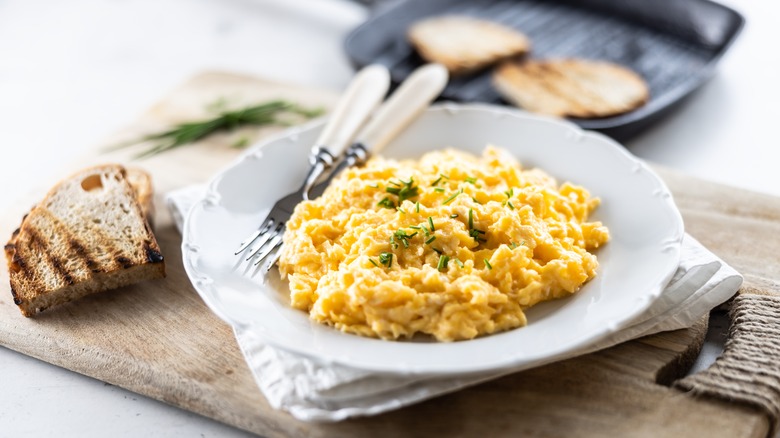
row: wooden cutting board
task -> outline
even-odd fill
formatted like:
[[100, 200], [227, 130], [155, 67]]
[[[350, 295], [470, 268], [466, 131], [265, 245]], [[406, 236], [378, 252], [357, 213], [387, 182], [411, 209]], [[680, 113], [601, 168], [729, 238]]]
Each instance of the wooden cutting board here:
[[[168, 278], [93, 296], [27, 320], [12, 302], [5, 259], [0, 262], [0, 343], [8, 348], [264, 436], [292, 437], [509, 436], [543, 436], [766, 437], [769, 418], [756, 409], [715, 399], [697, 398], [667, 386], [687, 371], [700, 349], [706, 329], [705, 320], [689, 329], [650, 336], [583, 357], [516, 374], [383, 415], [333, 424], [308, 424], [271, 408], [257, 388], [234, 340], [231, 329], [208, 310], [190, 284], [181, 265], [180, 238], [163, 203], [162, 194], [179, 187], [204, 181], [239, 154], [231, 145], [246, 136], [256, 139], [280, 129], [270, 128], [215, 136], [201, 143], [135, 163], [128, 157], [139, 149], [108, 154], [99, 151], [68, 168], [23, 199], [0, 219], [0, 236], [9, 236], [23, 215], [57, 179], [88, 163], [119, 161], [144, 168], [153, 174], [157, 193], [156, 233], [166, 260]], [[780, 245], [780, 199], [726, 187], [659, 168], [674, 194], [691, 234], [746, 275], [747, 282], [776, 291], [780, 280], [780, 257], [774, 249]], [[158, 130], [173, 122], [202, 117], [207, 104], [222, 99], [234, 106], [282, 97], [310, 106], [331, 107], [337, 95], [333, 92], [295, 87], [232, 74], [206, 73], [192, 79], [107, 143], [112, 144]]]

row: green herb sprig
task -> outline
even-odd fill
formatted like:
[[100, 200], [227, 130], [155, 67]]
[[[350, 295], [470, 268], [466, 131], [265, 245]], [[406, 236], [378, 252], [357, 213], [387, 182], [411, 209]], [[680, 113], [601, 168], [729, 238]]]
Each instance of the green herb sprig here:
[[389, 186], [385, 189], [387, 193], [390, 193], [398, 196], [398, 200], [399, 206], [404, 200], [413, 198], [418, 196], [418, 186], [415, 186], [413, 177], [410, 177], [409, 181], [404, 181], [399, 179], [399, 182], [391, 181], [388, 183], [394, 187]]
[[462, 188], [457, 191], [450, 197], [443, 202], [443, 205], [446, 205], [451, 202], [458, 196], [463, 193], [463, 189]]
[[[275, 100], [264, 103], [236, 110], [224, 111], [219, 112], [215, 117], [198, 121], [181, 123], [164, 132], [145, 136], [135, 141], [118, 145], [108, 150], [114, 150], [145, 142], [155, 142], [155, 144], [133, 157], [137, 159], [150, 157], [172, 149], [196, 142], [218, 131], [229, 131], [244, 126], [283, 125], [289, 124], [279, 117], [283, 114], [294, 114], [308, 119], [323, 114], [323, 109], [308, 109], [284, 100]], [[233, 145], [235, 147], [245, 147], [250, 141], [242, 141]]]
[[437, 266], [437, 270], [441, 271], [447, 268], [448, 263], [450, 259], [450, 257], [446, 255], [440, 255], [440, 257]]
[[442, 179], [446, 179], [449, 180], [449, 177], [446, 176], [440, 173], [439, 178], [437, 178], [431, 185], [432, 187], [436, 187], [442, 180]]
[[403, 244], [404, 248], [409, 248], [409, 240], [418, 234], [417, 231], [409, 235], [404, 229], [398, 229], [394, 234], [390, 236], [389, 241], [394, 250], [398, 247], [398, 240]]
[[381, 206], [385, 208], [391, 209], [395, 209], [396, 207], [395, 203], [388, 197], [385, 197], [376, 204], [379, 206]]
[[503, 203], [504, 206], [508, 206], [510, 209], [514, 210], [515, 208], [511, 201], [511, 199], [514, 195], [514, 191], [512, 187], [510, 189], [504, 192], [504, 193], [507, 197], [507, 199]]
[[469, 209], [468, 216], [468, 221], [469, 235], [478, 243], [488, 241], [481, 236], [485, 234], [485, 231], [474, 228], [473, 209]]
[[393, 258], [393, 253], [389, 252], [381, 252], [379, 256], [380, 263], [388, 268], [391, 267]]

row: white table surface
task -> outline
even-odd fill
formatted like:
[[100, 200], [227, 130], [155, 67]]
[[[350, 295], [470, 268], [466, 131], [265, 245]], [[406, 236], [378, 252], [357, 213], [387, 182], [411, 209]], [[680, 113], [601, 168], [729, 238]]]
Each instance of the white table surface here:
[[[73, 0], [66, 2], [51, 0], [7, 0], [0, 2], [0, 126], [6, 143], [0, 146], [0, 210], [11, 204], [25, 187], [67, 172], [67, 163], [134, 118], [186, 78], [206, 68], [243, 72], [288, 82], [342, 89], [352, 72], [342, 51], [342, 37], [368, 15], [361, 6], [342, 0]], [[780, 57], [776, 50], [780, 39], [780, 3], [763, 0], [722, 0], [745, 15], [748, 22], [743, 34], [721, 63], [715, 77], [669, 117], [626, 146], [640, 157], [715, 181], [780, 196], [777, 105], [780, 100]], [[250, 435], [213, 421], [0, 347], [0, 437], [137, 437], [236, 437]]]

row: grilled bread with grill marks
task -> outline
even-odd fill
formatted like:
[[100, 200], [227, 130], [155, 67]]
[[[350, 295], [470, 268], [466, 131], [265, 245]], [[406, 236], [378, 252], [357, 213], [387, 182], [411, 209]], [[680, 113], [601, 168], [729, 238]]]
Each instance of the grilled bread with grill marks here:
[[508, 58], [523, 55], [531, 50], [531, 42], [525, 35], [514, 29], [492, 22], [464, 16], [444, 16], [427, 19], [413, 24], [407, 32], [408, 40], [426, 61], [441, 63], [454, 75], [471, 73]]
[[136, 199], [141, 209], [142, 214], [149, 224], [154, 227], [153, 219], [154, 215], [153, 192], [151, 177], [148, 173], [136, 168], [126, 168], [126, 180], [134, 191]]
[[[152, 228], [154, 227], [153, 220], [154, 213], [153, 194], [153, 189], [151, 177], [147, 172], [136, 168], [126, 168], [126, 178], [134, 192], [135, 196], [143, 215]], [[8, 264], [10, 266], [14, 252], [15, 245], [17, 237], [21, 228], [17, 228], [5, 246], [5, 252]]]
[[89, 294], [165, 276], [164, 259], [136, 196], [147, 194], [151, 200], [151, 186], [148, 176], [136, 179], [136, 189], [128, 181], [126, 169], [118, 165], [104, 165], [83, 170], [61, 182], [50, 191], [41, 203], [32, 209], [4, 249], [9, 262], [10, 283], [14, 301], [25, 316], [30, 316], [56, 305], [71, 301]]
[[646, 103], [649, 98], [649, 87], [640, 76], [627, 68], [608, 62], [577, 59], [559, 59], [555, 60], [531, 60], [523, 62], [507, 61], [497, 68], [494, 74], [494, 85], [506, 100], [529, 111], [561, 117], [597, 118], [618, 115], [635, 109]]

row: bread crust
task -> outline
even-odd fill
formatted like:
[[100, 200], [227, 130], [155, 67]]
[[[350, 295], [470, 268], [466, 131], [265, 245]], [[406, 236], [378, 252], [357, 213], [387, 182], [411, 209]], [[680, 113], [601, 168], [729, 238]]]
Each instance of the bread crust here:
[[103, 165], [84, 169], [55, 185], [41, 202], [30, 211], [4, 248], [8, 263], [11, 288], [14, 301], [25, 316], [31, 316], [46, 309], [90, 294], [131, 284], [146, 279], [165, 277], [164, 260], [155, 237], [136, 198], [138, 193], [128, 182], [125, 169], [119, 165]]
[[489, 21], [463, 16], [443, 16], [423, 20], [413, 24], [407, 31], [407, 38], [423, 59], [442, 64], [454, 75], [463, 75], [483, 69], [502, 60], [527, 54], [531, 49], [531, 42], [525, 35], [514, 29]]
[[494, 73], [493, 81], [496, 88], [506, 100], [520, 107], [533, 112], [563, 117], [595, 118], [612, 116], [628, 112], [645, 104], [649, 98], [649, 89], [645, 81], [637, 74], [628, 68], [607, 62], [576, 59], [554, 59], [552, 60], [531, 60], [523, 62], [508, 61], [499, 66]]
[[128, 167], [126, 170], [126, 177], [128, 182], [133, 189], [138, 204], [144, 217], [153, 228], [154, 225], [153, 221], [155, 212], [153, 198], [154, 193], [152, 181], [150, 174], [138, 168]]

